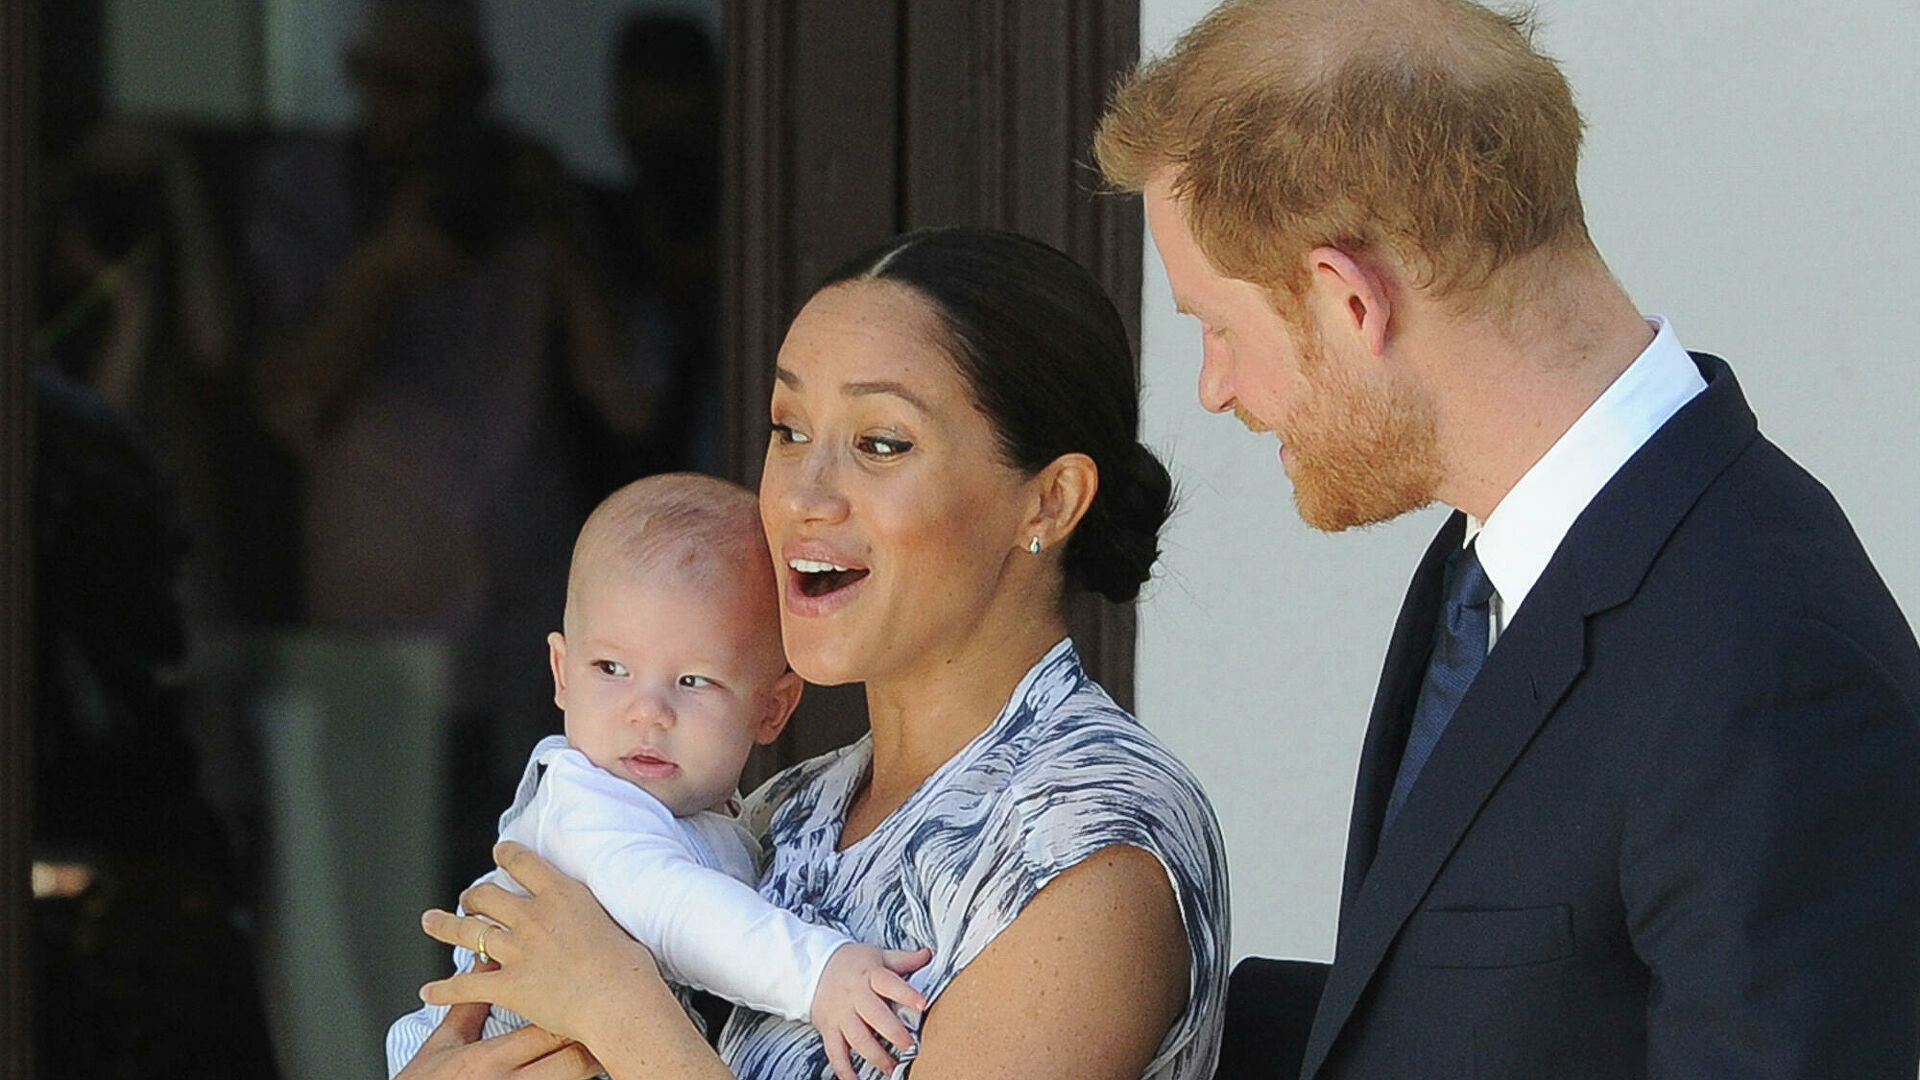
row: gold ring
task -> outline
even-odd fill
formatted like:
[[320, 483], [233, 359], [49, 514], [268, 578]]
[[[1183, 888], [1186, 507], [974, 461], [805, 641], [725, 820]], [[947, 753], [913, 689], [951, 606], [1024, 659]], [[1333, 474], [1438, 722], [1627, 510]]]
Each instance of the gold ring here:
[[484, 923], [476, 944], [475, 953], [480, 964], [490, 963], [491, 959], [486, 952], [486, 944], [487, 936], [494, 927], [493, 923]]

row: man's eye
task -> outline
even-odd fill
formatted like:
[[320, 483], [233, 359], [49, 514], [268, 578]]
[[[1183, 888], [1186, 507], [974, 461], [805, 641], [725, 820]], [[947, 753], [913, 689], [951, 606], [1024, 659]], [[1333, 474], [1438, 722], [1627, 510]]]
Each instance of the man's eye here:
[[785, 424], [775, 423], [771, 425], [772, 438], [777, 442], [783, 444], [802, 444], [810, 442], [810, 436]]
[[700, 688], [713, 685], [712, 680], [704, 676], [691, 674], [683, 674], [678, 679], [678, 684], [684, 688]]
[[901, 439], [879, 436], [867, 436], [857, 440], [856, 445], [860, 451], [874, 458], [888, 458], [897, 457], [912, 449], [913, 443]]
[[629, 673], [624, 665], [616, 661], [602, 659], [594, 662], [593, 666], [603, 674], [613, 677], [623, 677]]

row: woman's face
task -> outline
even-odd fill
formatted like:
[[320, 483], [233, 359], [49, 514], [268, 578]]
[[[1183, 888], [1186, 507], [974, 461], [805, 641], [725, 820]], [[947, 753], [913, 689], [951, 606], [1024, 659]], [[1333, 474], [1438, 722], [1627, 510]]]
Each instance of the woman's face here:
[[1030, 582], [1008, 583], [1009, 560], [1026, 555], [1022, 528], [1032, 512], [1029, 478], [1002, 459], [992, 426], [938, 340], [937, 317], [923, 299], [906, 287], [881, 282], [852, 282], [817, 293], [796, 318], [780, 350], [760, 505], [781, 588], [781, 622], [789, 661], [802, 677], [820, 684], [883, 680], [965, 657]]

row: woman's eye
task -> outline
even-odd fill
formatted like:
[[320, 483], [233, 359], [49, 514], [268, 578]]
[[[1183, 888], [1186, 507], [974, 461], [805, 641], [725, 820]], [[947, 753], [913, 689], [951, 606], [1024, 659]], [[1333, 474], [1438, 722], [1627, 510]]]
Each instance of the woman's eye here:
[[602, 659], [594, 662], [593, 666], [603, 674], [612, 677], [624, 677], [628, 672], [624, 665], [616, 661]]
[[704, 676], [691, 674], [685, 674], [678, 677], [678, 685], [684, 688], [700, 688], [713, 685], [712, 680]]
[[798, 431], [786, 424], [774, 423], [771, 427], [772, 438], [777, 442], [783, 444], [803, 444], [810, 441], [810, 437], [803, 432]]
[[873, 458], [890, 458], [897, 457], [912, 449], [913, 444], [902, 439], [880, 436], [865, 436], [855, 442], [859, 450]]

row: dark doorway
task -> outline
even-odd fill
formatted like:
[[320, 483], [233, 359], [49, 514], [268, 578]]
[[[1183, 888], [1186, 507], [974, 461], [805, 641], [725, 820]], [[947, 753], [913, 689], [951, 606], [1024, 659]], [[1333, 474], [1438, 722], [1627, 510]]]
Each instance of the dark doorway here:
[[[660, 305], [711, 304], [679, 328], [649, 330], [711, 360], [703, 375], [654, 371], [655, 392], [689, 395], [667, 412], [680, 426], [650, 429], [576, 366], [548, 367], [538, 388], [575, 438], [551, 449], [590, 464], [573, 509], [516, 518], [529, 550], [562, 552], [591, 492], [644, 469], [691, 466], [756, 481], [773, 356], [792, 308], [827, 267], [879, 238], [920, 225], [973, 222], [1020, 230], [1062, 247], [1093, 269], [1131, 322], [1138, 310], [1140, 239], [1137, 207], [1097, 195], [1087, 142], [1109, 85], [1137, 52], [1138, 3], [1077, 0], [736, 0], [709, 17], [720, 93], [702, 105], [700, 64], [676, 65], [633, 137], [671, 167], [651, 178], [714, 203], [662, 222], [621, 198], [619, 175], [564, 177], [594, 235], [624, 236], [615, 257], [655, 242], [649, 258], [602, 270], [633, 287], [623, 308], [543, 321], [531, 347], [576, 353], [597, 333], [615, 340]], [[412, 639], [365, 652], [347, 635], [280, 635], [274, 628], [310, 623], [315, 580], [296, 560], [307, 538], [296, 527], [311, 479], [284, 435], [300, 414], [193, 412], [258, 394], [258, 372], [158, 408], [178, 436], [219, 437], [225, 496], [250, 509], [240, 543], [207, 572], [238, 617], [204, 635], [206, 606], [181, 612], [188, 644], [153, 631], [154, 699], [186, 713], [181, 787], [168, 814], [205, 822], [203, 877], [159, 891], [210, 899], [235, 943], [227, 975], [241, 988], [320, 978], [352, 988], [370, 1022], [384, 1026], [391, 988], [365, 972], [313, 969], [280, 934], [272, 875], [294, 874], [317, 890], [327, 866], [284, 851], [366, 851], [393, 819], [435, 813], [432, 801], [398, 812], [379, 801], [405, 785], [376, 766], [419, 761], [403, 775], [456, 809], [418, 838], [446, 865], [415, 874], [431, 902], [473, 871], [503, 797], [482, 780], [459, 794], [444, 778], [489, 774], [473, 745], [525, 735], [473, 712], [420, 704], [415, 721], [395, 722], [397, 695], [431, 699], [451, 662], [445, 649]], [[0, 131], [0, 665], [0, 870], [13, 884], [0, 899], [0, 1078], [32, 1075], [35, 931], [47, 904], [25, 889], [31, 864], [88, 867], [85, 843], [50, 851], [40, 842], [71, 822], [34, 817], [36, 769], [56, 747], [31, 745], [58, 689], [39, 672], [65, 594], [39, 583], [49, 515], [35, 521], [36, 449], [53, 430], [34, 423], [40, 333], [71, 311], [84, 286], [49, 280], [42, 258], [59, 219], [42, 213], [56, 193], [95, 192], [117, 207], [153, 207], [154, 187], [58, 187], [92, 126], [120, 118], [105, 58], [111, 0], [0, 0], [0, 68], [8, 120]], [[266, 149], [285, 150], [288, 176], [314, 163], [312, 132], [273, 123], [288, 94], [319, 93], [263, 44], [292, 11], [325, 12], [330, 5], [236, 0], [221, 5], [242, 48], [220, 68], [238, 80], [221, 119], [166, 117], [103, 152], [112, 162], [183, 151], [195, 168], [216, 246], [232, 257], [226, 347], [242, 358], [266, 356], [278, 325], [238, 253], [262, 234], [246, 217]], [[1132, 612], [1089, 599], [1072, 613], [1073, 632], [1092, 670], [1124, 704], [1132, 698]], [[864, 724], [857, 695], [810, 695], [812, 712], [759, 771], [844, 743]], [[205, 691], [180, 682], [175, 648], [204, 659], [253, 702], [251, 718], [227, 716], [206, 739]], [[404, 99], [437, 75], [376, 50], [342, 57], [363, 90]], [[87, 526], [122, 571], [143, 557], [160, 574], [169, 546], [157, 514], [144, 544], [121, 510], [107, 510], [115, 526]], [[542, 158], [495, 141], [478, 152], [521, 162], [524, 174], [498, 178], [525, 216], [544, 213]], [[350, 940], [354, 953], [418, 950], [431, 974], [442, 958], [384, 911], [365, 920], [397, 924]], [[442, 226], [467, 255], [490, 250], [498, 223], [454, 213]], [[672, 109], [719, 109], [726, 119], [707, 150]], [[323, 722], [332, 701], [387, 722], [345, 731]], [[116, 219], [122, 256], [139, 255], [150, 231]], [[593, 19], [622, 7], [698, 8], [698, 3], [578, 3]], [[395, 603], [418, 576], [403, 575], [370, 599]], [[581, 62], [618, 64], [609, 39]], [[349, 738], [358, 750], [328, 757], [325, 738]], [[526, 28], [513, 26], [493, 48], [524, 45]], [[299, 1054], [299, 1040], [280, 1029], [274, 1050]], [[402, 888], [389, 897], [397, 911], [419, 906]], [[171, 345], [179, 357], [206, 343], [187, 336]], [[173, 282], [176, 303], [206, 296]], [[130, 956], [149, 940], [105, 944]], [[540, 596], [501, 599], [540, 611]], [[192, 653], [209, 636], [221, 648]]]

